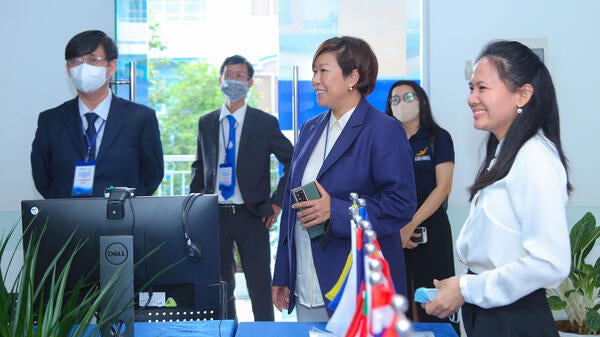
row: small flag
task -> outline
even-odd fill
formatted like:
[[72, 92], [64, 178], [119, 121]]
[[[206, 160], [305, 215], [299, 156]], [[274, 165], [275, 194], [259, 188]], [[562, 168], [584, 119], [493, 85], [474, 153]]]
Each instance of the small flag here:
[[375, 233], [368, 221], [368, 216], [364, 199], [359, 199], [356, 194], [351, 194], [352, 204], [350, 211], [352, 215], [351, 226], [351, 233], [352, 247], [342, 273], [334, 286], [325, 296], [331, 301], [328, 308], [335, 310], [326, 327], [327, 330], [340, 337], [392, 337], [405, 336], [411, 332], [411, 324], [404, 314], [406, 310], [406, 298], [396, 295], [390, 272], [389, 265], [383, 255]]
[[344, 284], [342, 288], [335, 298], [332, 303], [337, 302], [336, 308], [341, 308], [340, 310], [334, 309], [335, 310], [328, 322], [326, 329], [338, 336], [345, 336], [347, 330], [352, 320], [356, 305], [357, 281], [356, 275], [357, 271], [356, 264], [352, 262], [356, 261], [357, 250], [356, 239], [356, 230], [357, 226], [353, 219], [350, 221], [351, 231], [351, 237], [352, 247], [347, 262], [350, 261], [350, 268], [345, 278]]
[[382, 337], [389, 330], [394, 330], [393, 327], [395, 320], [395, 311], [392, 305], [392, 300], [395, 295], [394, 287], [392, 281], [387, 261], [379, 254], [373, 254], [368, 257], [372, 266], [375, 265], [379, 266], [378, 270], [372, 271], [371, 284], [372, 282], [371, 297], [372, 298], [371, 305], [370, 328], [371, 334], [375, 337]]
[[344, 268], [338, 280], [329, 292], [325, 294], [326, 298], [332, 302], [328, 306], [330, 310], [335, 310], [343, 292], [345, 286], [346, 286], [348, 278], [352, 265], [352, 250], [348, 255]]

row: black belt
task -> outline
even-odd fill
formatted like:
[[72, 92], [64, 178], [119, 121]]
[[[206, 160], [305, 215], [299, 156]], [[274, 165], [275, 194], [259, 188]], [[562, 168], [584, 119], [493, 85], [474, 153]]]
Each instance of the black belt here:
[[219, 204], [218, 206], [220, 215], [233, 215], [244, 212], [248, 209], [247, 208], [245, 204]]

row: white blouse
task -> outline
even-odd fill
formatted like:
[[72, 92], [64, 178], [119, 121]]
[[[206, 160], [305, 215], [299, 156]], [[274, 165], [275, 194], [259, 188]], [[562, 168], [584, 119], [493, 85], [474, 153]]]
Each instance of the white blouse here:
[[[306, 307], [312, 308], [324, 306], [324, 302], [313, 260], [311, 241], [306, 229], [302, 225], [300, 221], [296, 220], [294, 231], [297, 263], [296, 287], [294, 293], [297, 298], [297, 302]], [[326, 156], [327, 156], [356, 108], [352, 108], [338, 120], [331, 113], [329, 124], [329, 132], [325, 129], [322, 133], [307, 163], [302, 180], [302, 185], [315, 180]]]
[[519, 151], [507, 176], [479, 191], [472, 200], [469, 215], [456, 241], [456, 250], [459, 258], [474, 274], [460, 276], [460, 289], [465, 301], [483, 308], [490, 308], [510, 304], [540, 288], [555, 288], [570, 272], [570, 245], [566, 214], [566, 204], [568, 199], [566, 173], [554, 146], [540, 130], [536, 135], [526, 142]]

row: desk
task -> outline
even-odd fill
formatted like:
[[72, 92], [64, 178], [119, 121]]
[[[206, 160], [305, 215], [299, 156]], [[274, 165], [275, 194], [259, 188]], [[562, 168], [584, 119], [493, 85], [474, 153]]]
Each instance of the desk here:
[[[236, 330], [236, 323], [232, 320], [214, 320], [214, 321], [158, 322], [134, 322], [134, 333], [135, 337], [222, 337], [234, 337]], [[92, 336], [91, 332], [94, 326], [91, 326], [88, 330], [86, 336]]]
[[134, 333], [136, 337], [193, 337], [234, 337], [236, 330], [236, 323], [232, 320], [215, 320], [213, 321], [173, 322], [138, 322], [134, 323]]
[[[321, 330], [325, 330], [326, 323], [322, 322], [262, 322], [243, 322], [238, 325], [235, 337], [309, 337], [309, 330], [313, 327], [317, 328]], [[444, 323], [414, 323], [412, 328], [416, 331], [433, 331], [435, 337], [457, 337], [456, 333], [450, 324]]]

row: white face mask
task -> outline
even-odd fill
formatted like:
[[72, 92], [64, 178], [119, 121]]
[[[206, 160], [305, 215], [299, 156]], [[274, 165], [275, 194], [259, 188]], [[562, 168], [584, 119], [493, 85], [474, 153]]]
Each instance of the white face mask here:
[[413, 120], [418, 117], [419, 113], [419, 104], [416, 100], [410, 103], [400, 102], [399, 104], [391, 106], [394, 117], [400, 121], [400, 122], [405, 123]]
[[70, 68], [70, 73], [73, 84], [77, 90], [81, 92], [88, 93], [92, 92], [100, 88], [106, 83], [107, 79], [107, 66], [94, 66], [84, 63], [80, 65], [72, 68]]

